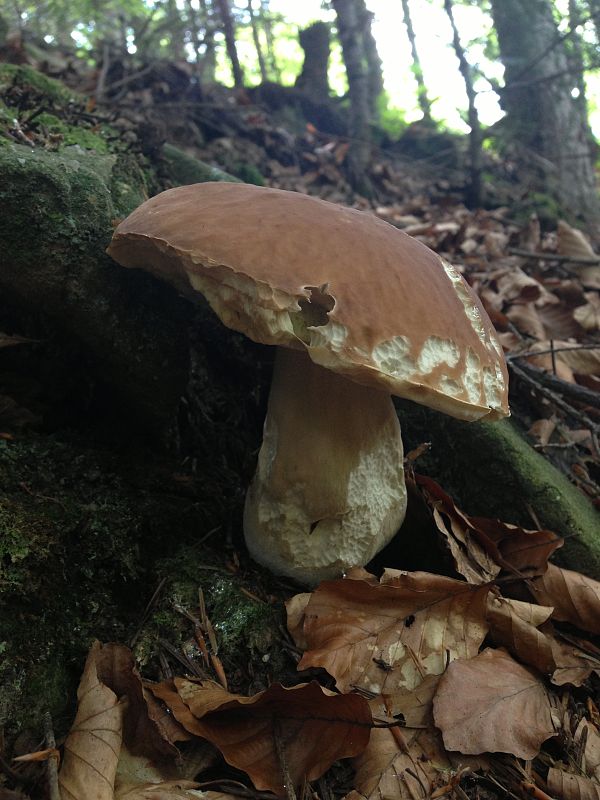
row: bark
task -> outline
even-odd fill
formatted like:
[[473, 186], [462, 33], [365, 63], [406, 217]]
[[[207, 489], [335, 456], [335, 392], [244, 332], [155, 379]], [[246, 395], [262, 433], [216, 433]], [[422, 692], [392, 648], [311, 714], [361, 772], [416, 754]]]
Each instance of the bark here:
[[233, 17], [231, 11], [229, 0], [216, 0], [217, 6], [221, 20], [222, 27], [225, 39], [228, 56], [231, 63], [235, 88], [242, 88], [245, 80], [238, 56], [235, 38], [235, 27]]
[[427, 121], [431, 120], [431, 104], [428, 95], [425, 83], [420, 59], [416, 43], [416, 37], [412, 23], [412, 19], [408, 0], [402, 0], [402, 4], [404, 21], [411, 50], [413, 67], [413, 72], [417, 86], [417, 97], [419, 106], [423, 114], [423, 119]]
[[459, 69], [463, 78], [468, 101], [468, 123], [470, 127], [469, 142], [469, 168], [470, 174], [466, 200], [469, 207], [477, 207], [481, 205], [481, 176], [482, 142], [481, 127], [475, 103], [476, 95], [473, 79], [472, 69], [466, 57], [465, 51], [461, 44], [460, 35], [454, 18], [452, 0], [444, 0], [444, 6], [451, 25], [453, 36], [453, 45], [459, 64]]
[[368, 76], [361, 25], [360, 8], [356, 0], [331, 0], [336, 13], [338, 29], [349, 86], [350, 110], [349, 132], [351, 139], [346, 166], [349, 179], [355, 190], [368, 197], [372, 195], [373, 190], [367, 172], [371, 151], [371, 143]]
[[204, 40], [205, 49], [201, 62], [201, 77], [205, 82], [215, 82], [216, 62], [216, 55], [214, 39], [214, 19], [213, 10], [206, 0], [199, 0], [204, 19], [204, 29], [205, 27]]
[[368, 80], [369, 102], [372, 120], [375, 120], [377, 116], [377, 107], [378, 99], [384, 91], [384, 86], [382, 68], [382, 63], [377, 48], [377, 44], [372, 32], [372, 23], [374, 14], [367, 9], [364, 0], [357, 0], [361, 19], [363, 44], [367, 66]]
[[253, 39], [257, 55], [260, 73], [262, 82], [266, 82], [268, 78], [265, 61], [262, 48], [257, 21], [253, 8], [252, 0], [248, 0], [247, 5], [251, 26]]
[[330, 26], [324, 22], [316, 22], [299, 32], [299, 42], [304, 52], [304, 60], [301, 72], [295, 83], [296, 87], [315, 100], [325, 102], [329, 99], [330, 91], [328, 80], [328, 67], [330, 55]]
[[269, 65], [269, 69], [275, 78], [279, 83], [280, 77], [280, 71], [277, 64], [275, 54], [274, 40], [272, 28], [272, 20], [269, 5], [269, 0], [261, 0], [258, 14], [262, 27], [264, 31], [267, 45], [267, 58]]
[[567, 215], [584, 220], [597, 236], [600, 232], [600, 208], [595, 180], [593, 144], [585, 109], [571, 93], [577, 82], [571, 73], [565, 37], [559, 36], [549, 0], [492, 0], [492, 14], [499, 41], [501, 59], [505, 67], [505, 86], [501, 93], [501, 103], [507, 115], [507, 129], [510, 141], [520, 149], [528, 162], [536, 160], [536, 172], [533, 176], [534, 188], [553, 197]]

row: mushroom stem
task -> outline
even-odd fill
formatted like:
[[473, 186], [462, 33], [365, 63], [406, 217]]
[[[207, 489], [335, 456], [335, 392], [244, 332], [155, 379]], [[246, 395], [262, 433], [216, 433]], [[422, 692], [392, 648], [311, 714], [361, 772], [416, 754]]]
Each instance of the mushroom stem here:
[[286, 575], [308, 585], [339, 576], [352, 566], [364, 565], [391, 539], [404, 519], [406, 499], [403, 469], [403, 452], [399, 422], [390, 396], [384, 392], [359, 385], [315, 364], [306, 352], [278, 348], [262, 444], [255, 476], [247, 494], [244, 518], [245, 539], [252, 557], [278, 574]]

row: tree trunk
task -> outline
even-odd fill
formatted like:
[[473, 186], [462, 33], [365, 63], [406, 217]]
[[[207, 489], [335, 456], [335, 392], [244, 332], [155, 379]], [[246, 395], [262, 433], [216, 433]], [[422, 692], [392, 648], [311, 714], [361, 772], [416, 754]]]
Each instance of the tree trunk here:
[[349, 132], [351, 141], [346, 164], [349, 179], [355, 190], [368, 197], [372, 195], [373, 190], [367, 174], [367, 169], [371, 153], [369, 114], [369, 87], [361, 24], [360, 9], [357, 0], [332, 0], [337, 19], [338, 32], [348, 79], [350, 104], [350, 117]]
[[382, 63], [377, 48], [377, 44], [372, 32], [372, 23], [374, 14], [368, 10], [365, 4], [365, 0], [357, 0], [362, 29], [363, 46], [367, 65], [368, 81], [369, 104], [371, 112], [371, 119], [376, 121], [378, 114], [378, 99], [382, 94], [384, 90], [384, 86], [382, 68]]
[[244, 79], [243, 73], [238, 56], [235, 38], [235, 29], [233, 17], [231, 11], [229, 0], [216, 0], [225, 39], [227, 52], [231, 63], [235, 87], [239, 88], [243, 87]]
[[279, 83], [280, 79], [280, 71], [276, 62], [271, 15], [269, 7], [269, 0], [261, 0], [258, 14], [262, 27], [264, 31], [267, 45], [267, 58], [270, 70], [272, 74]]
[[252, 0], [247, 0], [247, 7], [250, 19], [253, 39], [257, 55], [261, 80], [264, 84], [268, 79], [265, 61], [263, 54], [258, 27], [252, 4]]
[[413, 67], [413, 72], [417, 85], [417, 93], [418, 103], [423, 115], [424, 121], [429, 122], [431, 119], [431, 106], [424, 80], [422, 68], [420, 59], [416, 45], [416, 38], [412, 22], [408, 0], [401, 0], [402, 4], [404, 21], [411, 50]]
[[216, 62], [216, 56], [214, 38], [215, 29], [214, 20], [214, 9], [208, 4], [207, 0], [199, 0], [204, 20], [204, 43], [205, 47], [201, 62], [201, 77], [203, 81], [210, 83], [215, 82]]
[[550, 195], [563, 207], [563, 212], [583, 220], [599, 235], [600, 231], [600, 207], [595, 179], [593, 145], [585, 108], [571, 94], [577, 83], [576, 78], [571, 74], [565, 39], [559, 36], [549, 0], [492, 0], [491, 8], [500, 48], [500, 55], [505, 67], [505, 86], [501, 93], [501, 103], [507, 114], [507, 129], [512, 142], [525, 150], [524, 157], [531, 161], [533, 155], [538, 156], [536, 189]]
[[316, 22], [299, 32], [299, 42], [304, 52], [304, 59], [302, 70], [295, 83], [296, 87], [318, 102], [325, 102], [329, 99], [330, 89], [328, 81], [328, 67], [330, 55], [330, 26], [324, 22]]
[[470, 174], [466, 200], [468, 206], [477, 207], [481, 205], [481, 155], [482, 137], [480, 124], [475, 102], [476, 98], [471, 67], [467, 59], [460, 40], [460, 35], [454, 18], [452, 0], [444, 0], [444, 6], [452, 28], [453, 36], [453, 45], [459, 64], [459, 69], [464, 80], [468, 101], [468, 123], [470, 127], [469, 142], [469, 164]]

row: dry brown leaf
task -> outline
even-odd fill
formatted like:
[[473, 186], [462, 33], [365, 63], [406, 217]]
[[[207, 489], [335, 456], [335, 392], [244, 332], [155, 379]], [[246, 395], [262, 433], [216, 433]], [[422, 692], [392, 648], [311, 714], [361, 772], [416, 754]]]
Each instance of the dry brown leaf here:
[[377, 729], [372, 732], [370, 743], [364, 753], [354, 760], [355, 774], [355, 790], [346, 796], [345, 800], [411, 800], [429, 797], [436, 786], [445, 783], [444, 772], [452, 767], [445, 752], [439, 736], [433, 729], [416, 730], [412, 729]]
[[532, 594], [538, 604], [554, 607], [553, 620], [569, 622], [584, 631], [594, 634], [600, 634], [600, 583], [579, 573], [550, 564], [545, 574], [535, 578], [528, 584]]
[[574, 258], [582, 258], [587, 259], [595, 257], [595, 253], [589, 241], [583, 232], [570, 226], [563, 220], [559, 220], [557, 228], [557, 250], [559, 254]]
[[587, 720], [582, 718], [577, 727], [573, 738], [575, 743], [581, 746], [583, 743], [583, 752], [581, 765], [584, 772], [590, 777], [600, 782], [600, 732], [597, 727]]
[[298, 648], [305, 651], [307, 644], [303, 635], [304, 615], [306, 607], [311, 597], [311, 592], [300, 593], [287, 600], [285, 603], [287, 618], [287, 627]]
[[[142, 682], [132, 653], [127, 647], [113, 643], [103, 645], [96, 657], [98, 678], [120, 697], [127, 697], [127, 708], [124, 719], [123, 740], [132, 752], [156, 758], [176, 757], [177, 752], [174, 742], [188, 739], [186, 732], [172, 720], [168, 721], [160, 716], [162, 710], [151, 702], [150, 708], [144, 696]], [[157, 715], [155, 719], [151, 719], [150, 714]]]
[[556, 666], [552, 650], [552, 643], [538, 627], [548, 620], [552, 613], [552, 607], [544, 607], [502, 597], [491, 592], [488, 596], [487, 618], [490, 625], [490, 634], [496, 644], [504, 646], [522, 662], [534, 667], [544, 674], [552, 674]]
[[453, 501], [436, 482], [426, 476], [415, 475], [416, 481], [433, 512], [437, 527], [446, 537], [458, 571], [471, 583], [483, 583], [494, 579], [501, 568], [524, 575], [542, 574], [546, 569], [549, 556], [563, 544], [563, 540], [551, 531], [545, 530], [539, 531], [529, 530], [495, 519], [469, 516], [456, 507]]
[[489, 587], [472, 585], [442, 576], [425, 573], [394, 573], [388, 571], [379, 585], [368, 581], [346, 579], [324, 582], [314, 591], [305, 612], [304, 634], [309, 647], [297, 668], [323, 667], [335, 678], [338, 688], [344, 692], [358, 686], [370, 692], [391, 694], [400, 688], [416, 688], [427, 675], [443, 673], [448, 660], [467, 658], [476, 654], [487, 631], [485, 619], [485, 604]]
[[587, 292], [585, 295], [587, 302], [586, 304], [578, 307], [573, 311], [573, 317], [582, 328], [588, 332], [597, 331], [600, 327], [600, 295], [596, 292]]
[[[234, 696], [217, 684], [176, 678], [174, 682], [179, 696], [179, 702], [172, 700], [170, 687], [149, 687], [167, 703], [180, 723], [193, 733], [210, 741], [220, 750], [227, 762], [249, 775], [258, 790], [271, 790], [280, 797], [286, 794], [281, 763], [283, 753], [289, 772], [289, 778], [296, 786], [319, 777], [337, 760], [358, 755], [367, 746], [372, 720], [368, 702], [358, 695], [339, 695], [329, 692], [315, 682], [288, 688], [276, 684], [252, 697]], [[186, 705], [190, 715], [182, 714], [181, 704]]]
[[551, 677], [552, 683], [559, 686], [569, 683], [575, 686], [580, 686], [588, 679], [592, 672], [596, 671], [600, 675], [600, 652], [594, 652], [595, 648], [589, 643], [581, 642], [581, 646], [576, 638], [570, 636], [568, 640], [549, 623], [543, 625], [541, 629], [544, 634], [551, 644], [556, 667]]
[[546, 780], [549, 792], [564, 800], [600, 800], [600, 783], [580, 775], [571, 774], [555, 768], [551, 767]]
[[433, 703], [435, 725], [441, 730], [446, 748], [468, 754], [491, 752], [509, 753], [519, 758], [532, 759], [538, 754], [542, 743], [555, 734], [549, 698], [543, 685], [533, 673], [516, 662], [505, 651], [488, 648], [473, 659], [451, 663], [440, 681]]
[[[115, 794], [115, 800], [189, 800], [192, 798], [202, 798], [202, 800], [207, 800], [206, 794], [198, 789], [199, 784], [193, 781], [177, 780], [167, 782], [143, 784]], [[232, 800], [234, 796], [229, 796]]]
[[59, 775], [59, 783], [62, 800], [88, 800], [92, 797], [96, 800], [113, 800], [113, 788], [122, 736], [124, 705], [113, 692], [98, 679], [97, 660], [103, 646], [97, 641], [90, 650], [78, 690], [78, 706], [77, 713], [64, 747], [64, 760]]

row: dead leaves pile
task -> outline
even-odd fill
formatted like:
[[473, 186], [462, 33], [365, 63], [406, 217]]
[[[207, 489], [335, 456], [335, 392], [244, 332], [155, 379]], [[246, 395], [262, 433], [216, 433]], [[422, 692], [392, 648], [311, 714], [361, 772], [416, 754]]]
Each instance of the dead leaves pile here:
[[[165, 800], [200, 797], [223, 800], [222, 790], [254, 796], [267, 791], [278, 797], [308, 797], [309, 787], [340, 759], [351, 759], [355, 780], [346, 800], [463, 797], [460, 782], [486, 782], [501, 794], [551, 796], [572, 800], [600, 797], [600, 712], [588, 696], [586, 709], [573, 701], [573, 687], [588, 686], [592, 676], [600, 676], [600, 651], [587, 637], [600, 634], [600, 583], [548, 563], [548, 557], [563, 543], [551, 531], [530, 531], [495, 520], [466, 516], [431, 478], [415, 479], [452, 557], [457, 577], [386, 569], [379, 579], [360, 568], [344, 579], [323, 582], [316, 590], [291, 597], [287, 604], [289, 633], [303, 654], [297, 668], [308, 681], [288, 688], [277, 683], [251, 697], [233, 694], [217, 682], [178, 676], [155, 684], [141, 680], [129, 649], [115, 644], [92, 646], [79, 689], [77, 715], [66, 742], [58, 781], [62, 800]], [[240, 783], [200, 783], [198, 778], [220, 758], [251, 781], [255, 789]], [[326, 671], [336, 690], [326, 689], [314, 679]]]
[[560, 220], [555, 231], [541, 233], [539, 221], [534, 215], [526, 227], [513, 224], [508, 208], [472, 212], [458, 204], [446, 209], [419, 197], [416, 201], [379, 207], [377, 214], [422, 241], [460, 269], [478, 294], [496, 329], [507, 356], [511, 375], [512, 411], [529, 431], [539, 449], [596, 503], [600, 501], [600, 258], [582, 232]]

